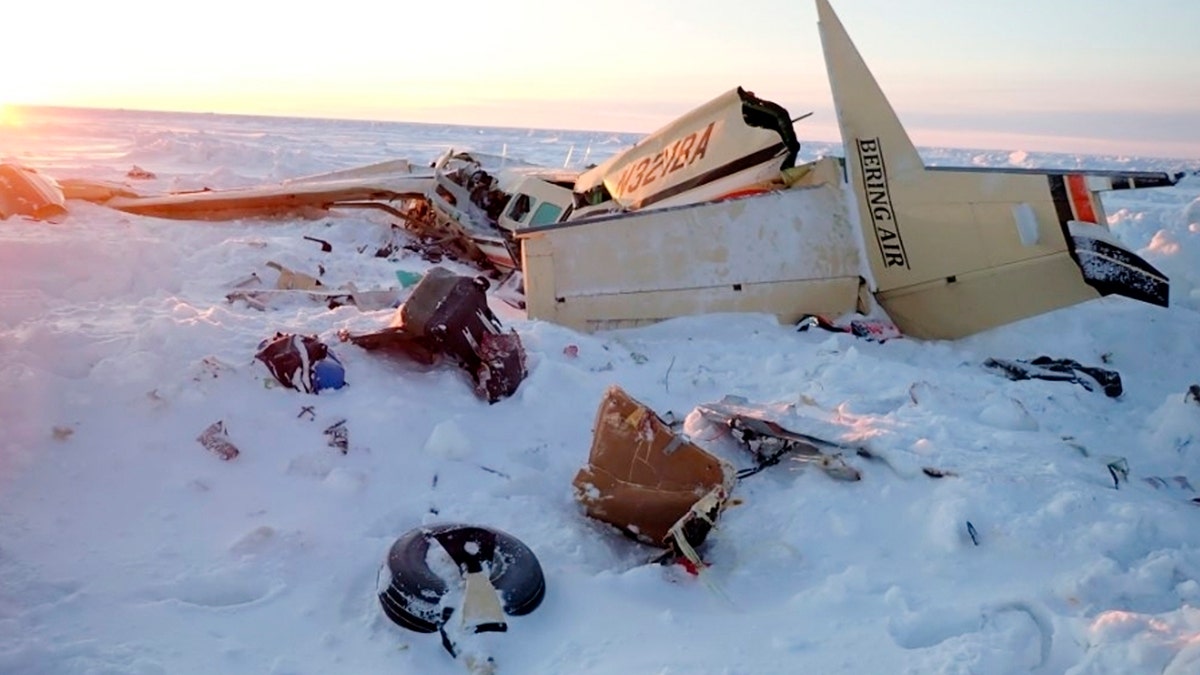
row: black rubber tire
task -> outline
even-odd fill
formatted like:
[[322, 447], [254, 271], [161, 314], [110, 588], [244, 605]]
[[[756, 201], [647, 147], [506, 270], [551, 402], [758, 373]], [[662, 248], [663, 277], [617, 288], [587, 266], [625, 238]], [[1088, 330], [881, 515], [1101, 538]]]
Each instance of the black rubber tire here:
[[410, 630], [427, 633], [436, 632], [451, 615], [439, 605], [451, 584], [459, 583], [460, 579], [445, 579], [430, 568], [426, 561], [431, 543], [436, 541], [458, 565], [460, 575], [486, 568], [490, 570], [489, 579], [498, 592], [502, 608], [507, 614], [516, 616], [530, 613], [539, 606], [545, 595], [545, 580], [540, 564], [533, 552], [522, 542], [509, 534], [491, 528], [459, 524], [444, 524], [417, 528], [402, 535], [391, 547], [387, 560], [387, 568], [391, 575], [390, 585], [378, 595], [384, 612], [394, 623]]

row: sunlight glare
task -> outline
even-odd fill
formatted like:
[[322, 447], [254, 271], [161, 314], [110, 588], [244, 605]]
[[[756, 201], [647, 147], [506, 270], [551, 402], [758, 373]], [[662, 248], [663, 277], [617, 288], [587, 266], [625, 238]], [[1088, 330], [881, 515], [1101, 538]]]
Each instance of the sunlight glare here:
[[16, 127], [23, 125], [23, 117], [20, 110], [15, 105], [0, 102], [0, 126], [7, 127]]

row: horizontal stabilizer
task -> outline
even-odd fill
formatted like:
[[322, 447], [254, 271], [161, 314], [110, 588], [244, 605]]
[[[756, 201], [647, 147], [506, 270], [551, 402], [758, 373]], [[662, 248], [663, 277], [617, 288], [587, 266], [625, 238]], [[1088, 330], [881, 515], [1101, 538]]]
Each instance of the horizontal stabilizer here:
[[1143, 259], [1125, 248], [1100, 228], [1090, 224], [1072, 223], [1070, 227], [1073, 254], [1079, 265], [1085, 281], [1102, 295], [1120, 295], [1163, 307], [1169, 307], [1169, 281], [1165, 275]]
[[1167, 187], [1174, 186], [1185, 176], [1184, 172], [1169, 173], [1156, 171], [1091, 170], [1069, 169], [1051, 169], [1012, 167], [961, 167], [935, 166], [925, 168], [929, 171], [947, 171], [964, 173], [1009, 174], [1039, 175], [1060, 177], [1077, 176], [1087, 180], [1087, 187], [1093, 191], [1100, 191]]

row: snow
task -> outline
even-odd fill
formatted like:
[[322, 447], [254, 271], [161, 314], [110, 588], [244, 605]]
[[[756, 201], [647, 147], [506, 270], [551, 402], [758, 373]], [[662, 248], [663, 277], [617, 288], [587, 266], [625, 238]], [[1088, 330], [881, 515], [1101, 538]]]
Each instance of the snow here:
[[[494, 305], [527, 346], [530, 375], [514, 396], [489, 407], [459, 370], [384, 357], [335, 340], [339, 328], [361, 333], [385, 326], [392, 313], [296, 301], [262, 312], [223, 297], [251, 271], [271, 280], [268, 259], [323, 278], [327, 286], [396, 287], [396, 271], [423, 272], [431, 265], [412, 253], [390, 260], [372, 255], [388, 238], [386, 215], [360, 211], [313, 221], [200, 223], [157, 220], [76, 203], [62, 224], [0, 221], [0, 673], [464, 673], [433, 636], [407, 632], [385, 619], [376, 597], [377, 575], [394, 540], [417, 525], [457, 521], [495, 527], [523, 540], [539, 557], [548, 584], [544, 604], [486, 640], [501, 673], [1200, 673], [1200, 509], [1200, 407], [1184, 395], [1200, 378], [1200, 176], [1173, 187], [1105, 196], [1113, 233], [1172, 278], [1171, 309], [1115, 298], [1094, 301], [953, 342], [897, 339], [879, 343], [813, 329], [801, 333], [764, 315], [701, 315], [628, 330], [582, 334]], [[0, 127], [0, 159], [24, 162], [56, 176], [119, 180], [136, 164], [157, 178], [131, 182], [140, 192], [249, 185], [402, 157], [426, 164], [451, 145], [556, 166], [570, 153], [598, 162], [634, 139], [598, 133], [106, 111], [27, 111], [25, 127]], [[711, 565], [700, 577], [647, 562], [657, 553], [584, 516], [570, 483], [587, 458], [596, 406], [613, 383], [661, 413], [685, 419], [694, 441], [742, 468], [750, 463], [729, 437], [690, 413], [729, 394], [792, 408], [829, 434], [870, 447], [876, 459], [848, 458], [864, 475], [859, 482], [835, 481], [808, 463], [789, 460], [743, 480], [701, 553]], [[276, 386], [254, 352], [275, 331], [315, 334], [331, 346], [346, 368], [347, 387], [310, 396]], [[1200, 162], [927, 148], [926, 161], [944, 165], [1079, 167], [1196, 171]], [[981, 365], [988, 358], [1028, 359], [1043, 354], [1119, 371], [1126, 393], [1116, 400], [1068, 382], [1011, 381]], [[224, 462], [195, 439], [219, 420], [241, 455]], [[345, 418], [349, 452], [330, 447], [325, 429]], [[1122, 458], [1130, 473], [1115, 489], [1107, 465]], [[804, 158], [841, 151], [836, 145], [804, 144]], [[333, 244], [326, 254], [304, 234]]]

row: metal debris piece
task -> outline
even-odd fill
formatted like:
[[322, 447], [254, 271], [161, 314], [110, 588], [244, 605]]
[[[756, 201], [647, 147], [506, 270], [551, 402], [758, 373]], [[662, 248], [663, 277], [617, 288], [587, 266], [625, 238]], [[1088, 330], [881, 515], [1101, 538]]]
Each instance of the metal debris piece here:
[[341, 419], [325, 429], [324, 432], [327, 438], [327, 445], [337, 449], [343, 454], [348, 454], [348, 430], [345, 419]]
[[223, 460], [231, 460], [237, 457], [240, 453], [239, 449], [231, 442], [223, 421], [219, 420], [208, 427], [197, 437], [198, 442]]
[[[734, 472], [732, 467], [670, 429], [657, 414], [615, 385], [607, 390], [597, 411], [588, 463], [573, 478], [576, 499], [584, 505], [587, 515], [613, 525], [638, 541], [664, 548], [674, 548], [672, 530], [678, 526], [692, 548], [700, 545], [710, 530], [733, 486]], [[699, 519], [693, 509], [709, 493], [718, 499], [716, 509], [706, 501], [699, 510], [705, 517]]]
[[305, 234], [302, 238], [306, 240], [314, 242], [320, 244], [322, 252], [332, 252], [332, 245], [328, 241], [314, 237], [306, 235]]
[[282, 290], [312, 290], [321, 288], [325, 285], [318, 279], [310, 275], [295, 271], [285, 267], [279, 263], [274, 261], [268, 261], [265, 265], [279, 272], [279, 277], [276, 283], [276, 288]]
[[1114, 489], [1119, 489], [1120, 482], [1128, 482], [1129, 468], [1128, 461], [1124, 458], [1117, 458], [1106, 465], [1114, 484]]

